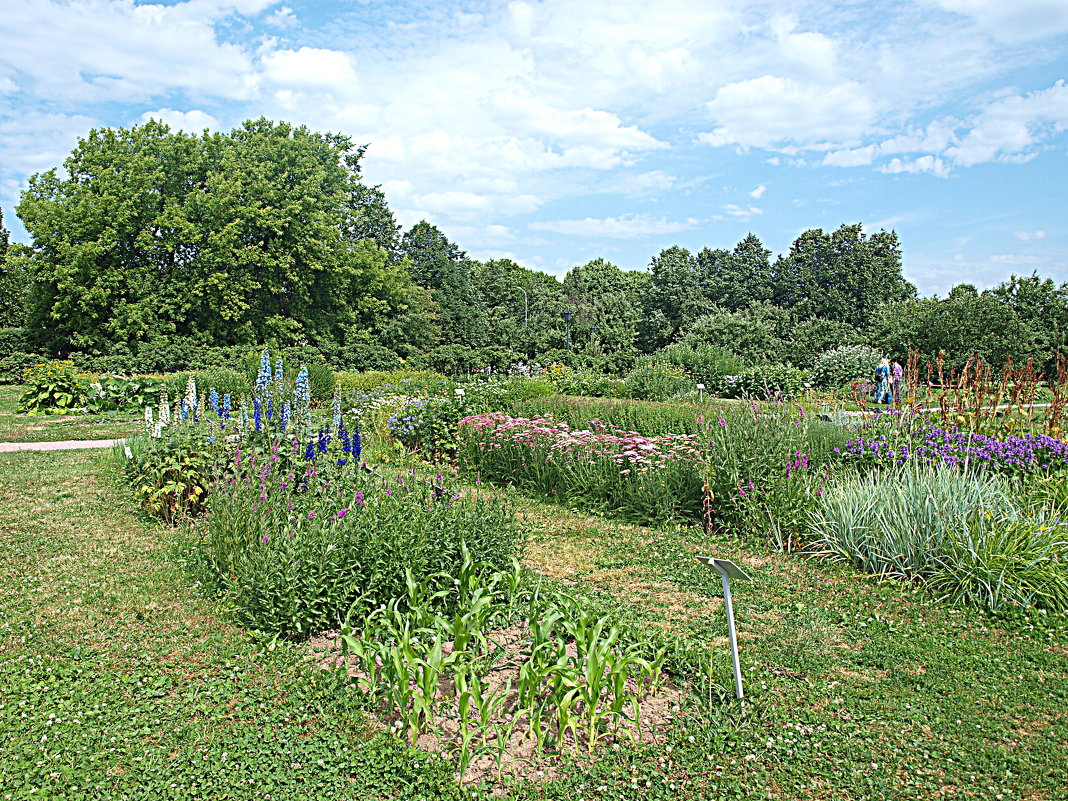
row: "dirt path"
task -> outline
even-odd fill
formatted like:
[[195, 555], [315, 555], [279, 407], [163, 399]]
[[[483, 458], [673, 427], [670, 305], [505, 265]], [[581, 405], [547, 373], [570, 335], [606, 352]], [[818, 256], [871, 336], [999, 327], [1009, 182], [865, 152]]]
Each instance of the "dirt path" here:
[[114, 445], [126, 441], [122, 439], [107, 439], [105, 440], [81, 440], [46, 442], [34, 442], [0, 443], [0, 453], [4, 453], [24, 451], [41, 451], [109, 448]]

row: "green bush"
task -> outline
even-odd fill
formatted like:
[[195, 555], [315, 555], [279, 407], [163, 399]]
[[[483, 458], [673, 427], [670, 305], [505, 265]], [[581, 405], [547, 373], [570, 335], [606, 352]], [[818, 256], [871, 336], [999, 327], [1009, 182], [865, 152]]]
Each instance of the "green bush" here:
[[661, 401], [681, 395], [693, 389], [694, 383], [681, 368], [671, 364], [656, 362], [639, 363], [639, 365], [625, 378], [627, 393], [633, 399]]
[[340, 372], [336, 374], [336, 383], [345, 395], [351, 392], [371, 392], [385, 389], [395, 391], [401, 394], [440, 394], [452, 390], [455, 386], [454, 381], [446, 376], [432, 371], [391, 370], [386, 371], [352, 372]]
[[877, 349], [867, 345], [848, 345], [838, 347], [823, 354], [817, 359], [813, 368], [813, 378], [820, 387], [835, 388], [844, 386], [859, 380], [871, 380], [882, 355]]
[[22, 328], [0, 328], [0, 353], [5, 354], [13, 354], [19, 352], [27, 353], [30, 349], [30, 343], [28, 338], [26, 329]]
[[[233, 398], [237, 399], [249, 395], [253, 389], [246, 374], [242, 372], [225, 368], [211, 368], [203, 370], [198, 370], [193, 374], [198, 394], [206, 397], [211, 388], [215, 388], [220, 396], [230, 393]], [[183, 392], [186, 384], [182, 384], [180, 388]]]
[[386, 430], [389, 436], [409, 450], [429, 459], [440, 459], [449, 456], [455, 451], [457, 425], [468, 411], [463, 395], [455, 394], [445, 398], [415, 398], [409, 401], [386, 421]]
[[726, 375], [714, 383], [713, 390], [721, 397], [732, 398], [745, 397], [761, 399], [792, 398], [803, 393], [811, 385], [811, 373], [784, 365], [768, 364], [750, 368], [737, 375]]
[[510, 406], [510, 413], [516, 416], [530, 418], [548, 415], [567, 422], [573, 428], [589, 428], [593, 421], [600, 421], [608, 425], [648, 436], [676, 433], [693, 434], [705, 428], [710, 420], [714, 423], [717, 407], [680, 400], [663, 402], [553, 395], [518, 400]]
[[208, 486], [218, 450], [191, 432], [182, 432], [173, 435], [156, 438], [145, 436], [134, 437], [117, 446], [127, 457], [122, 463], [127, 480], [143, 509], [170, 524], [201, 511], [208, 497]]
[[622, 380], [613, 378], [602, 373], [583, 368], [560, 371], [554, 381], [558, 392], [569, 395], [578, 395], [592, 397], [626, 397], [628, 393], [627, 384]]
[[37, 364], [41, 364], [49, 361], [48, 357], [38, 354], [17, 351], [8, 353], [0, 358], [0, 383], [13, 384], [23, 383], [24, 374]]
[[687, 373], [695, 383], [703, 383], [707, 386], [713, 386], [716, 381], [726, 375], [736, 375], [746, 370], [742, 360], [726, 349], [715, 345], [698, 345], [694, 347], [678, 344], [666, 346], [651, 357], [663, 363], [676, 365]]
[[65, 414], [84, 409], [89, 387], [88, 376], [82, 373], [69, 361], [50, 361], [32, 367], [23, 375], [23, 382], [26, 388], [19, 400], [19, 411], [28, 414]]

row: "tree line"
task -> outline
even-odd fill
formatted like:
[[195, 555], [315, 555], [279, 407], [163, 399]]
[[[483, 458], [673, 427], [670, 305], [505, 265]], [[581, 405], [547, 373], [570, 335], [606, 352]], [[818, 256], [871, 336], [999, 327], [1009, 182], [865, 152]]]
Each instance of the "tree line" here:
[[670, 345], [716, 345], [752, 364], [776, 362], [809, 368], [820, 354], [839, 345], [865, 343], [898, 355], [914, 348], [929, 360], [943, 353], [952, 367], [976, 352], [994, 364], [1036, 358], [1046, 369], [1068, 344], [1068, 286], [1039, 276], [1013, 277], [986, 292], [962, 283], [944, 297], [921, 297], [903, 275], [901, 243], [893, 230], [866, 234], [860, 224], [805, 231], [777, 258], [751, 233], [731, 249], [669, 247], [655, 256], [645, 272], [624, 271], [601, 258], [571, 269], [562, 280], [504, 259], [476, 261], [427, 221], [402, 229], [380, 190], [362, 179], [363, 149], [344, 136], [258, 119], [227, 133], [184, 134], [154, 121], [135, 127], [91, 130], [59, 168], [32, 175], [16, 211], [32, 240], [28, 246], [11, 244], [0, 214], [0, 323], [25, 350], [48, 355], [138, 360], [138, 356], [263, 345], [314, 347], [337, 367], [360, 369], [412, 364], [455, 370], [528, 359], [581, 359], [611, 371], [625, 371], [637, 358]]

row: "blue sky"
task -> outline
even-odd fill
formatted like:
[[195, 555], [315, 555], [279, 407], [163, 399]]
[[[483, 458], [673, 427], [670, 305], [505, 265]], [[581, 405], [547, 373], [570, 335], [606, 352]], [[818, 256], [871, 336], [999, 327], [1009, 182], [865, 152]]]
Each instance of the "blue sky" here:
[[857, 222], [899, 231], [907, 276], [927, 295], [966, 281], [989, 287], [1016, 272], [1068, 279], [1068, 0], [769, 0], [762, 2], [663, 0], [460, 2], [181, 0], [151, 4], [120, 0], [3, 0], [0, 18], [0, 206], [16, 239], [26, 241], [13, 209], [29, 175], [60, 164], [78, 138], [98, 126], [131, 126], [154, 116], [184, 130], [230, 129], [248, 117], [283, 119], [368, 142], [365, 176], [381, 185], [404, 226], [428, 218], [475, 258], [505, 257], [557, 275], [600, 255], [628, 269], [643, 269], [664, 246], [730, 247], [752, 231], [774, 252], [784, 252], [801, 230]]

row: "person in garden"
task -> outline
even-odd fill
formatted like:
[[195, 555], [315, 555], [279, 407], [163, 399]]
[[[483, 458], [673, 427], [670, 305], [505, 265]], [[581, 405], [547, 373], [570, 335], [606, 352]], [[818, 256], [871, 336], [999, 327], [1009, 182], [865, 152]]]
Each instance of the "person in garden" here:
[[890, 366], [890, 381], [891, 397], [892, 403], [896, 406], [900, 405], [900, 396], [903, 379], [903, 368], [900, 362], [895, 357]]
[[875, 402], [880, 404], [884, 403], [889, 404], [891, 401], [891, 389], [890, 385], [891, 375], [890, 361], [885, 357], [881, 359], [875, 371]]

